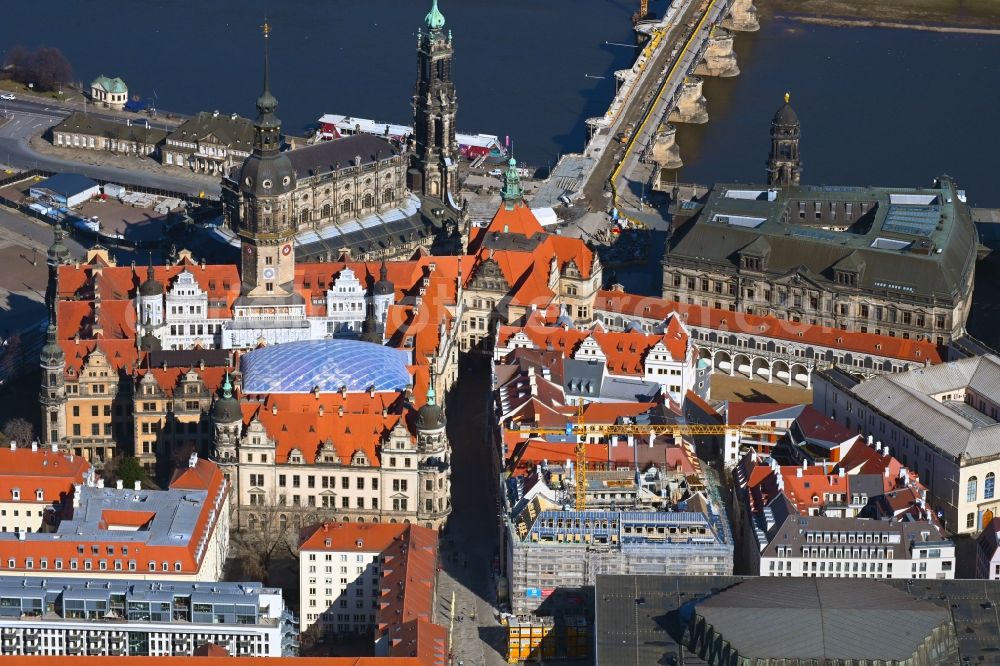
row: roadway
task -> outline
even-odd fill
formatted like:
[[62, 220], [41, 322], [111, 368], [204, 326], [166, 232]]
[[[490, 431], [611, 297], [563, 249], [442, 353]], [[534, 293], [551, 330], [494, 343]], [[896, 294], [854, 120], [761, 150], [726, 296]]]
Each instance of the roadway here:
[[[74, 109], [31, 99], [17, 99], [0, 103], [0, 121], [6, 116], [7, 122], [0, 127], [0, 163], [9, 168], [22, 170], [39, 169], [57, 172], [67, 171], [82, 174], [94, 179], [180, 192], [196, 195], [203, 190], [207, 196], [218, 198], [222, 186], [217, 182], [207, 182], [189, 177], [170, 175], [119, 166], [95, 164], [38, 153], [29, 145], [29, 139], [55, 125], [68, 116]], [[121, 122], [122, 116], [100, 112], [94, 112], [99, 118]], [[169, 128], [165, 123], [155, 123]], [[97, 156], [96, 152], [87, 156]]]
[[596, 211], [604, 211], [608, 209], [607, 188], [612, 173], [616, 168], [622, 156], [624, 147], [614, 140], [614, 136], [623, 128], [634, 123], [637, 127], [646, 114], [650, 103], [672, 61], [673, 45], [687, 38], [687, 24], [693, 18], [697, 19], [698, 6], [696, 0], [687, 0], [687, 6], [679, 12], [679, 17], [668, 29], [654, 58], [646, 67], [629, 102], [614, 124], [603, 131], [610, 137], [607, 145], [583, 188], [584, 196], [591, 210]]
[[697, 66], [702, 46], [709, 36], [713, 25], [724, 16], [728, 3], [721, 0], [715, 0], [709, 3], [699, 21], [670, 65], [660, 90], [634, 134], [620, 165], [612, 175], [614, 190], [618, 196], [616, 203], [620, 209], [639, 210], [642, 206], [640, 199], [654, 167], [643, 162], [642, 155], [648, 153], [653, 137], [661, 122], [669, 114], [670, 104], [687, 75]]

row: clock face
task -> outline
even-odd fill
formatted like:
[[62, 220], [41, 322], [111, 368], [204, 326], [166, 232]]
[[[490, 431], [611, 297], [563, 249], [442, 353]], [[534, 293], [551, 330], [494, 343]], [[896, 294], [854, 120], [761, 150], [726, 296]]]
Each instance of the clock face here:
[[290, 254], [292, 249], [290, 244], [287, 244], [282, 247], [281, 251], [282, 255], [287, 256]]
[[275, 272], [274, 268], [269, 267], [264, 269], [263, 273], [263, 277], [268, 280], [273, 280], [275, 276]]
[[253, 255], [254, 251], [254, 246], [252, 245], [247, 244], [246, 246], [245, 244], [245, 250], [246, 254], [251, 255]]

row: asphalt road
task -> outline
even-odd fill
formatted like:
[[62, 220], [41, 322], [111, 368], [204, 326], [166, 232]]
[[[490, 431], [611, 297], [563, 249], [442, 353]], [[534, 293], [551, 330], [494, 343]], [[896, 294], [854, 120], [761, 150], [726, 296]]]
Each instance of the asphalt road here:
[[[218, 184], [208, 185], [189, 179], [114, 166], [93, 165], [37, 153], [30, 146], [28, 141], [31, 136], [58, 123], [70, 114], [70, 109], [29, 100], [18, 99], [13, 101], [0, 101], [0, 115], [10, 115], [10, 119], [0, 128], [0, 164], [17, 169], [30, 169], [35, 168], [53, 171], [69, 171], [82, 174], [94, 179], [111, 181], [126, 185], [136, 185], [187, 193], [194, 195], [203, 190], [209, 197], [218, 197], [222, 187]], [[97, 112], [98, 117], [121, 121], [120, 116]]]

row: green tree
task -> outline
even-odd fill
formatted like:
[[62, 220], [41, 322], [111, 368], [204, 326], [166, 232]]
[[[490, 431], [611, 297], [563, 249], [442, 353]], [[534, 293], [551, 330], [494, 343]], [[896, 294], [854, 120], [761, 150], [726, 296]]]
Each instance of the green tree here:
[[136, 457], [129, 456], [119, 459], [115, 474], [117, 479], [122, 481], [124, 486], [127, 488], [133, 487], [135, 482], [145, 480], [146, 472]]

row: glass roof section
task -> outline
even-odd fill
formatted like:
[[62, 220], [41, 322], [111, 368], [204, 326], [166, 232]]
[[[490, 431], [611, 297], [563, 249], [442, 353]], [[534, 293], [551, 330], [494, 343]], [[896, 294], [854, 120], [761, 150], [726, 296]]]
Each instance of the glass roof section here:
[[408, 352], [373, 343], [354, 340], [332, 339], [286, 343], [250, 351], [242, 357], [243, 389], [245, 393], [306, 393], [318, 388], [322, 392], [335, 392], [344, 387], [353, 392], [367, 391], [372, 386], [378, 391], [402, 390], [412, 384], [412, 377], [406, 366], [410, 364], [410, 356]]

